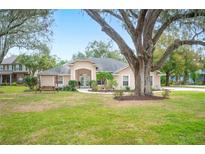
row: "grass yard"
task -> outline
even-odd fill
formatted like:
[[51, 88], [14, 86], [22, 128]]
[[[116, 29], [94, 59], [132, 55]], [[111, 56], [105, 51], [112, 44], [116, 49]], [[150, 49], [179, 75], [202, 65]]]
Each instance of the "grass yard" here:
[[28, 92], [24, 92], [25, 87], [11, 87], [0, 87], [0, 144], [205, 144], [205, 93], [195, 92], [172, 92], [170, 99], [158, 101], [151, 101], [137, 102], [133, 101], [127, 102], [119, 102], [113, 99], [111, 95], [106, 95], [86, 94], [75, 92], [44, 93], [38, 94]]

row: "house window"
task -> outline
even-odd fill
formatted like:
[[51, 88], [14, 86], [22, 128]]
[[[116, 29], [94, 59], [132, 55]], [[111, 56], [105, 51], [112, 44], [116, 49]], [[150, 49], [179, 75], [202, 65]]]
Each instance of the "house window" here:
[[22, 66], [23, 65], [19, 64], [19, 71], [22, 71]]
[[129, 76], [123, 76], [123, 86], [129, 86]]
[[19, 69], [19, 65], [17, 64], [15, 68], [16, 71], [20, 70]]
[[63, 84], [63, 76], [58, 76], [58, 81], [57, 79], [58, 84]]
[[104, 85], [105, 83], [105, 81], [103, 80], [98, 80], [97, 83], [99, 85]]
[[12, 65], [9, 65], [9, 70], [12, 71]]

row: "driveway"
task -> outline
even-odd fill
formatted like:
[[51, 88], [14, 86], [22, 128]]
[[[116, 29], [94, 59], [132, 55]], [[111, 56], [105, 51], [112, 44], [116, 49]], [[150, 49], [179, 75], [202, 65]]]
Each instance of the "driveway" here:
[[192, 88], [180, 87], [162, 87], [163, 89], [167, 89], [175, 91], [194, 91], [201, 92], [205, 92], [205, 87], [203, 88], [199, 87], [201, 88], [194, 87], [196, 88]]

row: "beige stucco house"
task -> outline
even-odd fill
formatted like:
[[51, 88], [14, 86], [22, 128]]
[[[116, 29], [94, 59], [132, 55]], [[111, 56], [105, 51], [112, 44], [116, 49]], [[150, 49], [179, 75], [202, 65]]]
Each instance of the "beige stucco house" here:
[[[130, 89], [134, 89], [134, 76], [133, 72], [127, 64], [117, 60], [109, 58], [90, 58], [88, 59], [81, 59], [75, 60], [69, 63], [62, 66], [50, 69], [39, 73], [40, 85], [41, 86], [49, 86], [62, 87], [67, 85], [69, 80], [75, 80], [79, 82], [80, 86], [80, 88], [89, 88], [91, 79], [92, 80], [96, 80], [96, 73], [102, 71], [106, 71], [112, 73], [114, 78], [117, 82], [118, 83], [118, 87], [116, 88], [120, 89], [124, 88], [128, 86]], [[150, 76], [151, 78], [151, 84], [154, 89], [160, 89], [161, 85], [160, 84], [160, 72], [158, 71], [154, 71], [156, 72], [151, 72]], [[98, 82], [99, 84], [102, 82]]]

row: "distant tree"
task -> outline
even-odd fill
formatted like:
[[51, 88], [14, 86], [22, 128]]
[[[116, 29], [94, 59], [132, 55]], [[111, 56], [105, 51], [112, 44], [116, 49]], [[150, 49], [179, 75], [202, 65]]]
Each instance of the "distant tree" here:
[[99, 41], [92, 41], [94, 42], [89, 42], [87, 48], [86, 46], [85, 52], [78, 52], [78, 53], [73, 55], [73, 59], [77, 59], [92, 58], [110, 58], [118, 60], [125, 61], [125, 59], [121, 54], [120, 52], [116, 50], [112, 50], [112, 43], [111, 41], [107, 42]]
[[58, 58], [57, 63], [56, 61], [56, 66], [61, 66], [69, 62], [68, 60], [62, 60]]
[[29, 55], [27, 54], [23, 54], [18, 57], [18, 61], [22, 64], [24, 65], [29, 69], [31, 77], [32, 76], [34, 76], [37, 71], [41, 71], [54, 67], [56, 64], [56, 60], [55, 56], [50, 55], [50, 53], [49, 49], [46, 45], [42, 45], [38, 47], [39, 52], [35, 52]]
[[[169, 81], [170, 77], [174, 75], [176, 76], [176, 81], [178, 84], [179, 77], [182, 73], [184, 69], [184, 60], [182, 56], [180, 51], [185, 47], [180, 47], [171, 54], [167, 59], [160, 70], [164, 73], [165, 73], [165, 85], [168, 86], [169, 86], [170, 82]], [[164, 47], [170, 42], [174, 39], [170, 32], [170, 34], [168, 35], [162, 35], [159, 41], [160, 43], [159, 42], [156, 46], [156, 50], [153, 56], [154, 63], [160, 59], [160, 58], [164, 53]]]
[[49, 39], [52, 34], [51, 27], [51, 25], [53, 21], [52, 17], [53, 11], [51, 10], [13, 10], [11, 9], [7, 10], [0, 10], [0, 64], [7, 53], [11, 48], [16, 47], [30, 49], [36, 48], [36, 46], [37, 46], [43, 42], [47, 42], [51, 39]]
[[85, 57], [87, 56], [82, 52], [78, 52], [77, 54], [74, 54], [72, 58], [73, 60], [78, 59], [84, 59], [89, 57]]
[[190, 76], [195, 84], [198, 75], [197, 72], [198, 70], [203, 68], [203, 65], [201, 61], [202, 56], [199, 52], [195, 51], [195, 53], [192, 49], [188, 48], [183, 48], [183, 51], [182, 49], [181, 54], [183, 58], [184, 62], [183, 79], [183, 83], [186, 84], [189, 78]]

